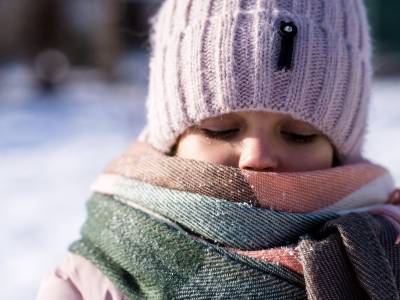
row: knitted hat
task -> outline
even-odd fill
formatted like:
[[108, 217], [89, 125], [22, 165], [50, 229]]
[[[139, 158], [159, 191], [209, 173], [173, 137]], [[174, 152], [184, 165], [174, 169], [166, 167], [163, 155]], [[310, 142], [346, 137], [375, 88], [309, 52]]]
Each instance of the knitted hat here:
[[147, 103], [147, 125], [141, 137], [159, 150], [168, 152], [182, 133], [189, 127], [204, 119], [227, 113], [242, 111], [264, 111], [290, 114], [293, 118], [310, 123], [324, 133], [334, 144], [343, 163], [360, 159], [365, 132], [371, 80], [371, 47], [366, 12], [361, 0], [165, 0], [155, 20], [152, 38], [153, 48], [150, 64], [150, 79]]

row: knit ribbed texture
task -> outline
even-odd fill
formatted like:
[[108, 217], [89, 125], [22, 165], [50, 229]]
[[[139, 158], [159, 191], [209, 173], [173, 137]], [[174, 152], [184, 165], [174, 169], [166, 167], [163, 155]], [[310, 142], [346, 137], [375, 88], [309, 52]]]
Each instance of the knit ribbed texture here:
[[[155, 19], [152, 38], [153, 50], [151, 58], [149, 93], [147, 101], [148, 123], [141, 138], [163, 152], [168, 152], [182, 133], [189, 127], [204, 119], [226, 113], [242, 111], [266, 111], [290, 114], [293, 118], [309, 122], [327, 135], [337, 149], [342, 160], [351, 162], [360, 158], [365, 131], [371, 80], [370, 43], [366, 13], [362, 0], [166, 0]], [[277, 68], [282, 38], [278, 31], [282, 21], [294, 23], [298, 30], [294, 43], [292, 67], [288, 70]]]

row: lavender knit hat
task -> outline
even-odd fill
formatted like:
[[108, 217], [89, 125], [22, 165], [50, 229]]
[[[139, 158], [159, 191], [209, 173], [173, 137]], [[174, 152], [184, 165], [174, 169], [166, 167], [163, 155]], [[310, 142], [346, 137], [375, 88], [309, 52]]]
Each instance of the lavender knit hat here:
[[152, 38], [153, 48], [150, 65], [150, 82], [147, 102], [148, 122], [140, 137], [162, 152], [168, 152], [186, 129], [204, 119], [231, 112], [246, 111], [265, 111], [291, 114], [293, 118], [308, 122], [323, 132], [334, 144], [343, 163], [360, 160], [365, 132], [371, 80], [371, 47], [366, 12], [362, 0], [166, 0], [155, 19]]

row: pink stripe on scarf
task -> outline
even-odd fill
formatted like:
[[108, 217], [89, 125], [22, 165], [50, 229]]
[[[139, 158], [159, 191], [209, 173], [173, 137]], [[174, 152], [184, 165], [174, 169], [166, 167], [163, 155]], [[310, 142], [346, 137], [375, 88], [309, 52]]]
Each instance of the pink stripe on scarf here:
[[280, 265], [288, 268], [297, 273], [302, 274], [303, 272], [303, 268], [301, 264], [299, 259], [298, 252], [294, 246], [292, 247], [282, 247], [265, 250], [255, 251], [244, 251], [237, 249], [229, 249], [232, 251], [240, 255], [253, 258], [257, 260], [265, 261], [269, 263]]
[[243, 170], [242, 172], [256, 195], [260, 206], [269, 208], [275, 210], [291, 212], [312, 212], [332, 205], [354, 192], [361, 187], [378, 178], [387, 174], [387, 170], [381, 167], [365, 163], [361, 163], [355, 165], [339, 167], [325, 170], [297, 173], [262, 173]]

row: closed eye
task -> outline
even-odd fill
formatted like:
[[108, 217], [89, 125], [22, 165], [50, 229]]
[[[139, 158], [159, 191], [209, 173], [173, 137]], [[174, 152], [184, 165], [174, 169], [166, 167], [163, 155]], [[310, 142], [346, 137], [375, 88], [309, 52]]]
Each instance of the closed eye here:
[[233, 128], [233, 129], [217, 131], [218, 130], [212, 130], [204, 128], [200, 128], [201, 132], [207, 137], [212, 139], [227, 140], [234, 138], [239, 132], [241, 130], [238, 128]]
[[301, 144], [306, 144], [311, 143], [316, 139], [317, 135], [318, 134], [304, 135], [290, 132], [282, 131], [281, 133], [284, 137], [284, 138], [290, 142]]

